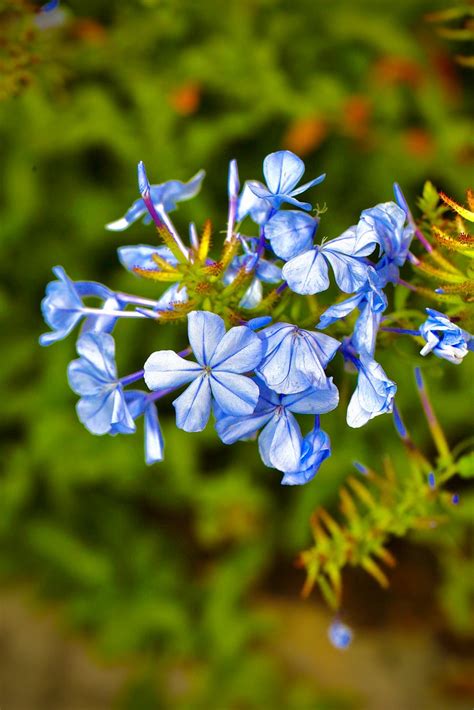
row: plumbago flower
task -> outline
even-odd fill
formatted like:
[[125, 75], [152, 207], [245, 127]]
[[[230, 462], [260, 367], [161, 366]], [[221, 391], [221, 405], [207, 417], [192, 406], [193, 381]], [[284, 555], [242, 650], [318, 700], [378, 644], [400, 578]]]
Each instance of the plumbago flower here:
[[474, 350], [474, 340], [473, 336], [452, 322], [443, 314], [433, 309], [427, 308], [428, 318], [420, 327], [420, 335], [426, 340], [426, 344], [422, 349], [420, 354], [425, 356], [431, 352], [441, 358], [445, 359], [454, 364], [460, 364], [467, 354], [469, 350]]
[[185, 392], [173, 402], [176, 411], [178, 427], [189, 432], [196, 432], [204, 429], [210, 417], [212, 400], [227, 414], [246, 415], [253, 413], [258, 400], [258, 385], [243, 374], [254, 369], [260, 362], [263, 348], [261, 340], [254, 332], [245, 326], [233, 327], [226, 333], [224, 320], [217, 315], [202, 311], [192, 311], [188, 317], [188, 335], [190, 346], [198, 362], [189, 362], [172, 351], [160, 351], [152, 353], [145, 363], [145, 380], [150, 389], [174, 388], [192, 382]]
[[[219, 410], [216, 429], [223, 442], [229, 444], [251, 437], [260, 429], [259, 444], [260, 455], [265, 465], [287, 473], [294, 473], [291, 483], [299, 483], [306, 482], [305, 473], [313, 468], [315, 474], [318, 454], [313, 450], [327, 449], [320, 462], [330, 454], [329, 441], [325, 435], [320, 439], [307, 439], [302, 449], [303, 439], [299, 425], [294, 414], [322, 414], [333, 410], [338, 404], [339, 394], [337, 389], [330, 378], [322, 389], [310, 388], [296, 394], [288, 395], [279, 395], [267, 387], [261, 380], [256, 380], [260, 391], [257, 405], [250, 415], [231, 416]], [[313, 477], [310, 472], [307, 480]], [[289, 484], [289, 478], [284, 482]]]
[[[386, 326], [414, 310], [388, 313], [391, 293], [387, 284], [417, 292], [417, 287], [399, 278], [406, 261], [417, 267], [421, 262], [410, 250], [413, 236], [443, 265], [447, 261], [434, 252], [418, 228], [398, 185], [394, 186], [396, 202], [383, 202], [361, 212], [358, 222], [333, 239], [316, 239], [321, 217], [310, 214], [313, 205], [296, 198], [324, 180], [324, 174], [298, 187], [306, 166], [293, 152], [283, 150], [268, 154], [263, 163], [264, 183], [248, 179], [241, 190], [236, 160], [230, 162], [227, 186], [228, 218], [224, 238], [211, 249], [212, 227], [207, 221], [200, 234], [192, 222], [184, 240], [168, 215], [181, 202], [197, 195], [205, 174], [201, 170], [187, 183], [175, 180], [151, 186], [143, 162], [138, 162], [138, 198], [122, 218], [107, 225], [108, 231], [121, 232], [143, 217], [144, 224], [153, 224], [160, 243], [150, 240], [117, 248], [118, 260], [132, 277], [150, 279], [158, 289], [154, 298], [114, 291], [98, 282], [72, 280], [60, 265], [52, 269], [56, 279], [47, 285], [41, 311], [50, 331], [40, 336], [40, 345], [51, 345], [79, 329], [77, 345], [78, 358], [68, 366], [69, 385], [80, 398], [76, 408], [79, 419], [93, 435], [133, 434], [141, 417], [144, 423], [146, 463], [162, 461], [165, 449], [155, 403], [172, 395], [177, 427], [187, 432], [202, 432], [213, 415], [218, 436], [227, 444], [258, 436], [258, 448], [264, 465], [282, 472], [282, 485], [300, 485], [312, 480], [331, 453], [330, 438], [320, 426], [320, 417], [339, 406], [339, 391], [333, 380], [332, 362], [339, 354], [357, 376], [357, 384], [346, 409], [347, 426], [358, 429], [375, 417], [393, 411], [396, 386], [378, 362], [377, 345], [389, 342], [389, 333], [407, 334], [427, 342], [421, 351], [458, 364], [473, 347], [473, 336], [440, 312], [428, 309], [428, 319], [411, 329]], [[188, 322], [181, 351], [160, 350], [144, 352], [132, 374], [118, 378], [113, 333], [126, 318], [148, 320], [147, 325]], [[464, 276], [454, 265], [442, 288], [449, 295], [449, 282], [464, 283]], [[300, 415], [315, 417], [312, 430], [302, 431]], [[257, 226], [241, 234], [241, 221], [248, 216]], [[135, 388], [143, 378], [148, 390]], [[471, 248], [464, 238], [460, 250]], [[452, 246], [450, 235], [441, 237]], [[335, 282], [331, 287], [330, 268]]]

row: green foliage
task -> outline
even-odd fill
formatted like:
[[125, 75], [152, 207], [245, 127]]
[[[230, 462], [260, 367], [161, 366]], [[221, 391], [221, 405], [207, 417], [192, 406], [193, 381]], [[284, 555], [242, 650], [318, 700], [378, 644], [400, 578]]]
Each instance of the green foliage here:
[[452, 508], [452, 496], [442, 488], [456, 473], [465, 476], [472, 475], [472, 453], [463, 455], [457, 461], [451, 453], [424, 389], [421, 389], [421, 400], [438, 454], [437, 462], [429, 461], [406, 433], [402, 437], [406, 453], [406, 460], [400, 472], [395, 469], [390, 459], [385, 459], [384, 474], [380, 475], [369, 468], [362, 477], [348, 476], [346, 485], [339, 489], [340, 507], [346, 522], [340, 526], [324, 508], [317, 509], [310, 520], [314, 541], [313, 547], [301, 553], [298, 560], [299, 565], [306, 569], [307, 577], [303, 592], [306, 597], [317, 583], [327, 603], [336, 610], [342, 604], [342, 586], [341, 571], [348, 565], [364, 569], [383, 587], [388, 587], [389, 581], [379, 563], [384, 563], [390, 567], [396, 562], [387, 547], [393, 536], [403, 537], [419, 529], [429, 530], [449, 521]]

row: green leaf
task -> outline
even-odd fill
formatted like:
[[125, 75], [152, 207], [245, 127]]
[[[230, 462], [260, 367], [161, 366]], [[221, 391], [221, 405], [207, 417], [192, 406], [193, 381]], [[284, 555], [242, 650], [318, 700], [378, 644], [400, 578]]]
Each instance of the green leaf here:
[[458, 469], [458, 473], [464, 478], [474, 478], [474, 452], [470, 452], [459, 459], [457, 463]]

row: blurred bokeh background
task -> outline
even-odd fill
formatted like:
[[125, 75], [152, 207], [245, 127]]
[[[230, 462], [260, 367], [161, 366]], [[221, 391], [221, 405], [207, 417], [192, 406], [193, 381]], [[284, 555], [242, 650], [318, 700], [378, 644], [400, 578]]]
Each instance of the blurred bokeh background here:
[[[174, 220], [183, 230], [192, 218], [199, 226], [209, 216], [218, 230], [225, 228], [227, 162], [236, 156], [242, 178], [259, 178], [265, 154], [286, 147], [305, 159], [309, 177], [327, 172], [316, 198], [327, 205], [323, 235], [335, 236], [357, 220], [360, 210], [391, 198], [393, 180], [399, 181], [412, 205], [426, 178], [461, 202], [473, 167], [471, 71], [454, 63], [455, 48], [425, 20], [425, 14], [446, 7], [447, 0], [341, 0], [331, 3], [302, 0], [64, 0], [62, 23], [42, 30], [34, 23], [34, 4], [0, 0], [0, 194], [2, 357], [0, 516], [0, 706], [5, 710], [146, 710], [154, 708], [233, 710], [280, 708], [311, 710], [471, 708], [473, 693], [473, 598], [472, 528], [474, 497], [458, 481], [463, 503], [443, 529], [392, 545], [399, 562], [386, 593], [357, 572], [346, 577], [345, 617], [357, 634], [352, 648], [344, 654], [332, 648], [325, 635], [330, 616], [316, 593], [306, 602], [298, 596], [305, 576], [293, 566], [295, 557], [310, 542], [309, 515], [317, 505], [335, 506], [337, 491], [356, 458], [377, 468], [387, 453], [402, 467], [403, 457], [389, 417], [376, 419], [360, 432], [345, 428], [343, 407], [325, 419], [334, 455], [306, 488], [280, 488], [278, 473], [262, 466], [255, 447], [244, 443], [228, 448], [219, 443], [211, 427], [199, 436], [176, 431], [170, 410], [160, 413], [166, 440], [166, 462], [149, 468], [144, 465], [141, 437], [92, 437], [77, 421], [65, 366], [74, 356], [74, 338], [43, 350], [36, 344], [44, 325], [38, 308], [53, 265], [62, 264], [73, 279], [96, 279], [120, 290], [133, 291], [138, 283], [119, 266], [114, 249], [121, 244], [151, 242], [154, 233], [139, 223], [122, 235], [104, 231], [104, 224], [122, 215], [136, 195], [136, 162], [143, 158], [153, 182], [189, 178], [201, 167], [208, 173], [199, 198], [181, 205]], [[422, 365], [447, 437], [453, 445], [467, 437], [472, 416], [472, 363], [457, 367], [431, 359]], [[411, 363], [401, 343], [382, 356], [383, 367], [398, 384], [400, 405], [415, 440], [429, 452], [431, 446], [415, 394]], [[160, 343], [160, 328], [124, 324], [117, 330], [120, 372], [135, 371]]]

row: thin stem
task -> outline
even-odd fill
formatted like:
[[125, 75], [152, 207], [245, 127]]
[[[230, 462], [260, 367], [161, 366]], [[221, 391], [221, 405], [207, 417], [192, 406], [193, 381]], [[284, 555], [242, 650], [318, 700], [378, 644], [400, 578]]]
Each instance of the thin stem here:
[[143, 378], [144, 373], [143, 369], [122, 378], [118, 381], [124, 386], [126, 386], [135, 382]]
[[103, 309], [84, 307], [81, 311], [81, 313], [93, 315], [134, 318], [145, 318], [145, 315], [137, 311], [124, 311]]
[[421, 335], [419, 330], [414, 330], [392, 327], [382, 327], [381, 326], [380, 331], [387, 332], [391, 332], [401, 334], [405, 334], [410, 335], [417, 336]]
[[397, 282], [399, 286], [400, 285], [403, 286], [416, 293], [417, 292], [417, 288], [413, 285], [406, 281], [400, 278], [399, 278]]
[[116, 294], [119, 300], [125, 303], [130, 304], [134, 304], [147, 306], [151, 306], [151, 307], [155, 306], [159, 301], [140, 297], [130, 294], [120, 292]]
[[435, 444], [441, 457], [446, 460], [451, 461], [451, 452], [448, 443], [431, 404], [427, 390], [426, 390], [421, 370], [417, 367], [415, 370], [415, 377], [420, 400]]

